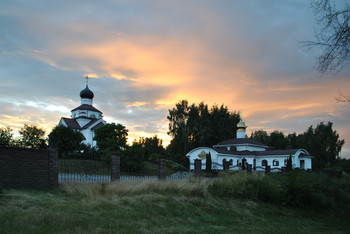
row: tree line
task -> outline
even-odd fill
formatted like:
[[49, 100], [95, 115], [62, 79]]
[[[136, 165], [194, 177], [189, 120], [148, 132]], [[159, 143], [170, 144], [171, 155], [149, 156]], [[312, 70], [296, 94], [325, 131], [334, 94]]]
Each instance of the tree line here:
[[0, 146], [6, 146], [21, 147], [32, 148], [41, 149], [46, 148], [47, 144], [46, 143], [45, 132], [42, 128], [36, 127], [38, 126], [24, 124], [24, 125], [19, 131], [19, 136], [18, 138], [14, 138], [13, 130], [9, 127], [0, 128]]
[[[92, 148], [82, 143], [83, 135], [79, 132], [71, 128], [57, 125], [45, 139], [45, 130], [32, 125], [25, 125], [19, 132], [19, 138], [14, 139], [12, 128], [0, 128], [0, 146], [12, 146], [32, 148], [45, 148], [50, 145], [58, 148], [59, 157], [95, 151], [99, 154], [102, 160], [108, 160], [112, 153], [119, 152], [126, 158], [124, 167], [133, 170], [141, 170], [145, 161], [154, 162], [160, 157], [164, 157], [171, 161], [182, 165], [188, 168], [188, 162], [185, 156], [192, 149], [203, 146], [210, 147], [224, 140], [236, 137], [236, 126], [240, 119], [240, 115], [238, 111], [230, 112], [225, 105], [214, 105], [210, 107], [203, 102], [196, 104], [191, 104], [186, 100], [181, 100], [173, 108], [168, 110], [169, 134], [172, 138], [170, 144], [164, 149], [162, 140], [155, 135], [151, 137], [141, 137], [133, 141], [131, 145], [127, 144], [128, 131], [123, 124], [108, 123], [94, 131], [94, 139], [97, 143], [97, 148]], [[321, 169], [338, 165], [340, 161], [348, 166], [348, 160], [338, 158], [345, 140], [340, 139], [337, 131], [333, 130], [333, 122], [325, 123], [321, 122], [315, 127], [311, 126], [304, 132], [300, 134], [292, 133], [286, 135], [282, 132], [276, 130], [270, 133], [263, 130], [253, 131], [250, 138], [258, 141], [275, 149], [300, 148], [306, 149], [313, 157], [313, 169]]]
[[344, 140], [339, 138], [339, 135], [336, 130], [333, 130], [333, 123], [329, 122], [327, 123], [321, 122], [315, 127], [311, 126], [304, 132], [300, 134], [293, 133], [286, 135], [283, 132], [275, 130], [269, 134], [263, 130], [252, 131], [250, 138], [256, 140], [265, 144], [277, 150], [281, 149], [281, 150], [289, 148], [297, 149], [300, 148], [306, 149], [313, 157], [313, 169], [322, 169], [328, 167], [334, 166], [340, 161], [339, 154], [345, 142]]

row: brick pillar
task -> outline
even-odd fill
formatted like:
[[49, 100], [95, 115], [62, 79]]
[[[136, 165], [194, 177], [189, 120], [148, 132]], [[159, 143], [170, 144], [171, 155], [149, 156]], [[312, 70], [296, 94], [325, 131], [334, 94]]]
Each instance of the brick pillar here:
[[48, 151], [49, 173], [49, 183], [48, 183], [50, 188], [58, 188], [59, 185], [58, 180], [59, 167], [58, 152], [56, 148], [50, 147]]
[[268, 174], [270, 173], [270, 167], [271, 166], [267, 165], [265, 167], [265, 173]]
[[223, 169], [224, 171], [228, 171], [230, 166], [230, 162], [229, 161], [225, 161], [224, 163], [223, 161]]
[[200, 177], [201, 175], [202, 165], [202, 161], [199, 159], [195, 159], [194, 162], [194, 171], [195, 175], [193, 176], [197, 177]]
[[111, 155], [111, 181], [121, 180], [120, 179], [120, 159], [121, 155], [119, 154], [115, 154]]
[[247, 170], [247, 172], [252, 172], [252, 164], [247, 164], [246, 168]]
[[161, 180], [165, 180], [166, 178], [166, 159], [162, 158], [159, 159], [158, 168], [158, 179]]

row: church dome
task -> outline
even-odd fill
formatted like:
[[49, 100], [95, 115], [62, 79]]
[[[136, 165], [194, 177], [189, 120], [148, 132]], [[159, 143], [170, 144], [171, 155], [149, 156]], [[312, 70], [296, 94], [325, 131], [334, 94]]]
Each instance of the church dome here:
[[88, 87], [87, 85], [86, 88], [81, 91], [80, 93], [80, 97], [83, 98], [92, 99], [94, 98], [94, 94]]
[[237, 125], [238, 130], [245, 130], [247, 127], [243, 121], [241, 119], [240, 121]]

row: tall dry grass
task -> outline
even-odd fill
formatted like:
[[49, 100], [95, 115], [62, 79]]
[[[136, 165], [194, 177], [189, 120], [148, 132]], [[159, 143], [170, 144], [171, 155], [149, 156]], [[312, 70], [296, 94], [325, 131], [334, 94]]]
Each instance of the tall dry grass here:
[[152, 180], [126, 181], [118, 181], [110, 183], [105, 184], [89, 183], [65, 183], [61, 185], [61, 190], [69, 194], [73, 195], [77, 195], [90, 198], [94, 198], [102, 196], [117, 196], [138, 195], [154, 193], [163, 194], [177, 194], [189, 196], [206, 197], [209, 195], [208, 190], [208, 186], [213, 183], [206, 179], [189, 179], [187, 180], [165, 181]]

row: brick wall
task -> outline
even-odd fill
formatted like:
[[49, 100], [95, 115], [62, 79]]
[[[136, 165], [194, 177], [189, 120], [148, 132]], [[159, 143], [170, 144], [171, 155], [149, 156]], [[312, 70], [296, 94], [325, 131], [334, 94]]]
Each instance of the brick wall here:
[[44, 150], [20, 148], [4, 147], [0, 147], [0, 186], [4, 188], [53, 188], [58, 187], [58, 155], [55, 149]]

